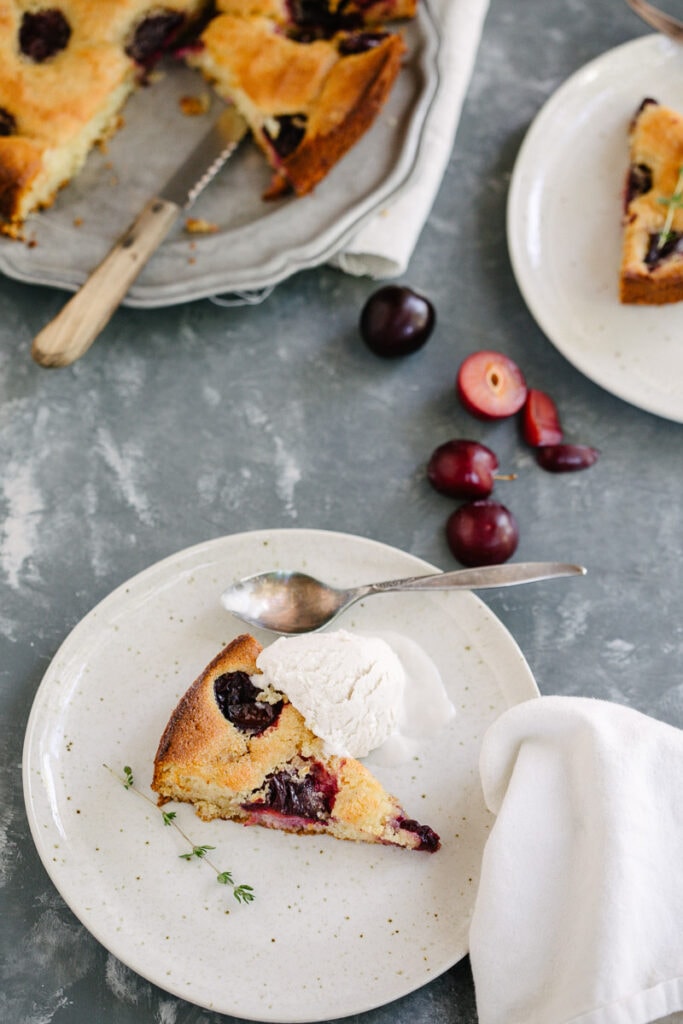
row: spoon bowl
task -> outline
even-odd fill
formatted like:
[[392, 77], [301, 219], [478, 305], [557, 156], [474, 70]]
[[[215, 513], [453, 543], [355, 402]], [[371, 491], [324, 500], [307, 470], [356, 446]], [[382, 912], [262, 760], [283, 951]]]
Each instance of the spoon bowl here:
[[456, 589], [478, 590], [585, 574], [587, 570], [580, 565], [550, 562], [532, 562], [478, 567], [373, 583], [344, 589], [330, 586], [302, 572], [277, 570], [254, 575], [235, 582], [222, 593], [221, 601], [226, 610], [251, 626], [286, 635], [293, 635], [316, 631], [327, 625], [355, 602], [374, 594], [402, 591], [436, 591]]

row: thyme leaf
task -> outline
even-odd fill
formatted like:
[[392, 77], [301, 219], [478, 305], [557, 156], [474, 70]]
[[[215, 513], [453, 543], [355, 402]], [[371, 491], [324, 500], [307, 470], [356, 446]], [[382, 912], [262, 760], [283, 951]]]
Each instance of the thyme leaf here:
[[231, 871], [219, 871], [206, 854], [216, 848], [208, 844], [198, 845], [193, 842], [176, 821], [176, 812], [159, 809], [154, 801], [145, 793], [136, 787], [132, 768], [127, 765], [123, 767], [123, 778], [105, 763], [104, 767], [121, 782], [126, 790], [132, 790], [136, 795], [150, 803], [154, 808], [159, 810], [164, 826], [173, 826], [190, 847], [190, 851], [179, 855], [181, 859], [188, 861], [195, 859], [204, 860], [214, 872], [218, 883], [230, 886], [233, 891], [233, 895], [237, 902], [246, 904], [255, 900], [255, 894], [253, 888], [247, 884], [235, 884]]
[[667, 243], [671, 235], [674, 216], [676, 209], [683, 209], [683, 167], [679, 167], [679, 173], [677, 182], [673, 194], [669, 197], [661, 197], [657, 199], [658, 203], [667, 207], [667, 216], [663, 227], [659, 234], [656, 248], [661, 251]]
[[185, 853], [179, 855], [181, 859], [190, 860], [194, 857], [200, 859], [204, 858], [209, 850], [215, 849], [215, 847], [207, 845], [202, 845], [200, 846], [194, 845], [191, 852]]
[[248, 903], [253, 901], [255, 897], [252, 887], [245, 884], [234, 887], [233, 893], [238, 902]]

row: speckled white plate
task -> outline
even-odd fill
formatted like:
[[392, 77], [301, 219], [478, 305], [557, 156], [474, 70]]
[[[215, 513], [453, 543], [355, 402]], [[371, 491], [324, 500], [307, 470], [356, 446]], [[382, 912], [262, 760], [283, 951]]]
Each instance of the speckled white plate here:
[[178, 807], [178, 820], [196, 845], [210, 844], [215, 865], [256, 889], [255, 903], [240, 905], [203, 862], [179, 859], [188, 848], [155, 808], [119, 783], [104, 766], [133, 768], [137, 785], [147, 793], [157, 743], [176, 701], [207, 662], [243, 627], [223, 610], [218, 599], [227, 581], [269, 568], [298, 568], [340, 585], [433, 571], [432, 565], [372, 540], [323, 531], [275, 530], [218, 538], [167, 558], [121, 586], [87, 615], [62, 645], [40, 685], [28, 723], [24, 754], [24, 788], [29, 820], [37, 849], [56, 887], [85, 926], [116, 957], [164, 990], [211, 1010], [260, 1021], [297, 1022], [325, 1020], [363, 1012], [411, 992], [442, 973], [467, 953], [470, 917], [490, 818], [481, 795], [477, 765], [481, 739], [488, 725], [508, 706], [538, 695], [534, 680], [516, 642], [480, 599], [469, 593], [382, 595], [349, 610], [339, 624], [349, 629], [398, 631], [422, 644], [437, 664], [458, 714], [410, 763], [374, 769], [409, 812], [440, 832], [443, 848], [432, 855], [316, 837], [301, 837], [224, 822], [202, 823], [187, 806]]
[[532, 314], [557, 349], [580, 371], [606, 390], [640, 408], [672, 421], [683, 422], [683, 303], [652, 308], [620, 305], [618, 298], [623, 188], [628, 161], [627, 126], [646, 95], [683, 111], [683, 49], [660, 35], [649, 35], [623, 45], [597, 58], [567, 80], [542, 108], [526, 136], [514, 168], [508, 203], [508, 241], [516, 279]]
[[[218, 294], [263, 291], [298, 271], [324, 263], [377, 211], [422, 172], [419, 161], [425, 121], [437, 91], [439, 36], [427, 2], [422, 2], [416, 20], [401, 27], [409, 51], [389, 99], [372, 127], [310, 196], [268, 202], [261, 199], [271, 173], [253, 141], [247, 139], [192, 208], [192, 215], [219, 226], [215, 235], [187, 235], [180, 220], [125, 297], [125, 305], [150, 308], [175, 304]], [[82, 173], [59, 194], [53, 208], [28, 220], [26, 234], [35, 244], [30, 246], [0, 237], [0, 271], [15, 279], [71, 290], [77, 290], [149, 197], [157, 192], [207, 129], [207, 118], [183, 116], [178, 105], [181, 97], [209, 91], [197, 73], [177, 65], [162, 81], [135, 94], [126, 106], [125, 125], [103, 152], [93, 151]]]

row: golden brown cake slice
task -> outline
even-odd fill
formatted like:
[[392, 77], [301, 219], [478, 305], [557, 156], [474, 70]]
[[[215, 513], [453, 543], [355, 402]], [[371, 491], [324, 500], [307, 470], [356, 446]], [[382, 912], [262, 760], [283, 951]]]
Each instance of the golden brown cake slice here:
[[43, 5], [12, 0], [0, 0], [0, 234], [17, 235], [26, 216], [33, 210], [51, 204], [58, 189], [77, 175], [93, 145], [111, 134], [120, 125], [120, 111], [143, 71], [150, 67], [205, 6], [206, 0], [163, 0], [162, 4], [141, 0], [54, 0]]
[[401, 36], [382, 31], [338, 32], [331, 38], [317, 38], [304, 42], [287, 33], [277, 21], [268, 17], [239, 17], [223, 14], [211, 21], [201, 37], [202, 48], [188, 59], [201, 70], [225, 99], [234, 101], [275, 171], [268, 195], [275, 196], [291, 190], [300, 195], [310, 192], [370, 127], [388, 96], [399, 71], [405, 46]]
[[203, 820], [222, 818], [298, 833], [326, 833], [338, 838], [434, 852], [440, 847], [439, 838], [431, 828], [407, 817], [399, 804], [364, 765], [353, 758], [325, 755], [323, 742], [308, 729], [301, 715], [281, 692], [259, 689], [256, 659], [263, 648], [254, 638], [246, 634], [237, 637], [207, 666], [181, 699], [163, 733], [155, 759], [152, 787], [162, 804], [171, 800], [190, 803]]
[[620, 272], [620, 299], [622, 303], [661, 304], [683, 300], [683, 117], [679, 112], [646, 98], [633, 119], [630, 128], [630, 163], [625, 187], [622, 256]]

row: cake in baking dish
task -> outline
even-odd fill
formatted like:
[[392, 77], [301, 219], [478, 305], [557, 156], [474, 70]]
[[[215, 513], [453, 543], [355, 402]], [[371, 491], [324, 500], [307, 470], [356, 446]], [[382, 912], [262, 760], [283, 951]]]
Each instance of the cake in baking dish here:
[[121, 125], [121, 112], [129, 95], [166, 51], [181, 53], [214, 84], [222, 97], [238, 105], [275, 172], [270, 194], [309, 192], [372, 124], [397, 76], [405, 46], [400, 35], [382, 27], [388, 19], [413, 17], [416, 0], [221, 0], [215, 5], [202, 0], [44, 0], [0, 0], [0, 233], [17, 236], [28, 213], [51, 204], [57, 191], [78, 173], [92, 147], [112, 134]]
[[262, 648], [254, 638], [245, 633], [234, 640], [211, 661], [181, 699], [164, 730], [155, 758], [152, 787], [162, 804], [173, 800], [192, 804], [202, 820], [224, 819], [302, 834], [326, 833], [337, 838], [433, 852], [441, 845], [438, 835], [428, 826], [408, 817], [398, 802], [362, 763], [352, 758], [325, 754], [323, 741], [308, 729], [301, 715], [280, 691], [260, 689], [256, 660]]
[[143, 0], [59, 0], [42, 4], [33, 0], [0, 0], [0, 222], [0, 231], [15, 236], [29, 211], [51, 204], [58, 189], [77, 174], [94, 144], [106, 138], [119, 126], [122, 107], [141, 76], [167, 48], [174, 46], [203, 9], [203, 0], [164, 0], [163, 6]]
[[630, 159], [624, 194], [624, 212], [622, 258], [619, 278], [620, 298], [623, 303], [659, 305], [683, 300], [683, 114], [648, 98], [639, 107], [630, 125]]

